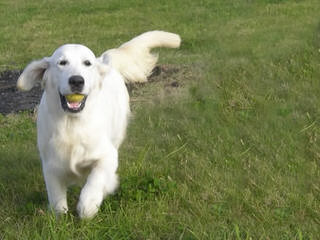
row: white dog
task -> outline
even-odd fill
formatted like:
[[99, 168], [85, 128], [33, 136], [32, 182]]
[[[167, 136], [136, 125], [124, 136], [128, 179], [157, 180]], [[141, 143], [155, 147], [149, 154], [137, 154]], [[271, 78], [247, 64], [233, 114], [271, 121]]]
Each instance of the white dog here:
[[107, 50], [101, 57], [96, 58], [92, 51], [83, 45], [69, 44], [59, 47], [51, 57], [46, 57], [41, 60], [31, 62], [25, 69], [19, 78], [17, 84], [18, 88], [22, 90], [30, 90], [37, 82], [41, 82], [44, 88], [44, 92], [39, 106], [37, 124], [38, 144], [48, 196], [50, 206], [58, 213], [64, 213], [68, 211], [66, 191], [69, 185], [86, 181], [82, 189], [77, 207], [80, 218], [91, 218], [97, 213], [100, 205], [105, 197], [117, 188], [118, 149], [125, 135], [130, 110], [128, 93], [124, 81], [133, 82], [145, 82], [150, 74], [157, 60], [157, 56], [150, 53], [151, 49], [157, 47], [166, 47], [177, 48], [180, 44], [180, 37], [176, 34], [160, 31], [151, 31], [140, 35], [116, 49]]

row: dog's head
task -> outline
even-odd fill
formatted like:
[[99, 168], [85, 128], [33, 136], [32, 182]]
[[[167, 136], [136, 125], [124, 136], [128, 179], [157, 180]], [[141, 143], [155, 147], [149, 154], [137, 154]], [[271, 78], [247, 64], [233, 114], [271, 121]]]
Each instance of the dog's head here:
[[72, 44], [68, 44], [60, 47], [55, 51], [51, 57], [46, 57], [40, 60], [31, 62], [25, 69], [19, 78], [16, 86], [21, 90], [27, 91], [31, 89], [36, 83], [40, 82], [44, 88], [47, 94], [60, 100], [62, 109], [67, 112], [72, 113], [76, 113], [80, 112], [84, 109], [87, 98], [93, 91], [99, 89], [102, 83], [104, 76], [108, 70], [108, 66], [97, 60], [92, 51], [83, 45]]

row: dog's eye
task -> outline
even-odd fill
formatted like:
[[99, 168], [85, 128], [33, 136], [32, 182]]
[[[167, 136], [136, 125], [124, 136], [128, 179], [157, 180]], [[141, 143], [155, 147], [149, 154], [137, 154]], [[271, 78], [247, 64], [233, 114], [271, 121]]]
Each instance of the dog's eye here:
[[83, 62], [85, 66], [91, 66], [92, 65], [90, 61], [88, 60], [86, 60]]
[[67, 65], [68, 61], [66, 60], [61, 60], [58, 64], [62, 66], [63, 66]]

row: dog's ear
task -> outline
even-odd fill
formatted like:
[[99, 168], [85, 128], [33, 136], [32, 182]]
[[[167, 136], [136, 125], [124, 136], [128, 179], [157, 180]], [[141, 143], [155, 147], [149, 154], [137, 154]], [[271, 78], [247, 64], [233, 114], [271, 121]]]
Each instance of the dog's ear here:
[[48, 69], [49, 65], [49, 58], [45, 57], [45, 58], [31, 62], [24, 70], [20, 76], [17, 82], [17, 86], [19, 90], [26, 91], [28, 91], [32, 89], [36, 83], [41, 82], [44, 76], [45, 71]]
[[103, 81], [105, 78], [105, 77], [110, 70], [110, 66], [100, 61], [100, 59], [97, 59], [96, 64], [98, 72], [99, 72], [100, 78], [98, 82], [98, 85], [101, 90], [103, 82]]
[[103, 78], [110, 70], [110, 66], [106, 64], [103, 62], [98, 58], [97, 61], [97, 68], [99, 73]]

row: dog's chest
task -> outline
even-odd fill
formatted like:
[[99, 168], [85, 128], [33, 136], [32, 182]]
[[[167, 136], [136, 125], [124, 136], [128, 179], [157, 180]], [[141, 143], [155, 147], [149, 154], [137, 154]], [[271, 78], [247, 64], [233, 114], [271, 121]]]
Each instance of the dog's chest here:
[[74, 126], [67, 125], [64, 127], [60, 127], [59, 131], [57, 131], [52, 140], [53, 145], [54, 143], [55, 152], [59, 155], [58, 158], [62, 167], [77, 175], [81, 174], [91, 169], [91, 167], [95, 164], [99, 157], [96, 150], [97, 138], [97, 134], [92, 134], [91, 130], [77, 127], [82, 125], [78, 124]]

